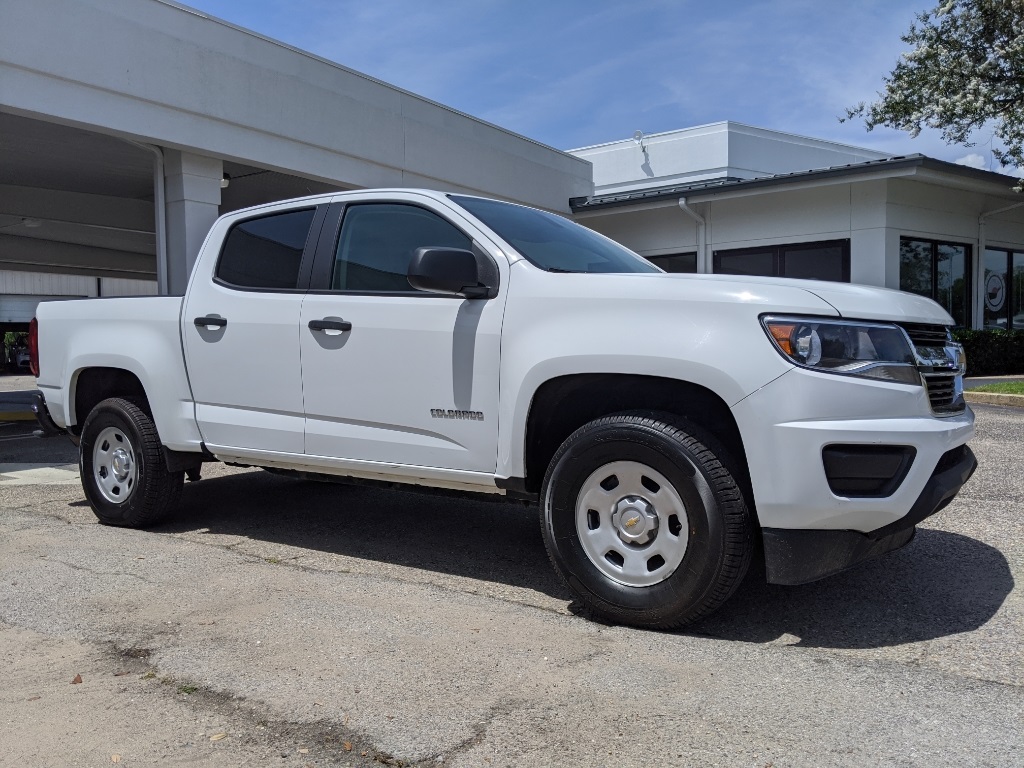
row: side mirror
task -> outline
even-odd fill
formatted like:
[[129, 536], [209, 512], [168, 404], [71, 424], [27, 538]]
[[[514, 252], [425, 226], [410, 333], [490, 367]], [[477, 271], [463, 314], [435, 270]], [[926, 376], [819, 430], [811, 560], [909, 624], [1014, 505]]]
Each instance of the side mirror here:
[[483, 299], [496, 297], [498, 286], [498, 270], [493, 261], [481, 251], [438, 247], [422, 247], [415, 250], [409, 264], [407, 278], [411, 286], [419, 290], [442, 294], [461, 296], [468, 299]]

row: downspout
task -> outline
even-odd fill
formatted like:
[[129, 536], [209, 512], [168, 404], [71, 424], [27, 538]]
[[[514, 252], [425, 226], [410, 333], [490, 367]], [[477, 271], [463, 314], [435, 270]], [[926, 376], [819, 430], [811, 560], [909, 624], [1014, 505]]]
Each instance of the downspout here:
[[155, 233], [157, 272], [157, 289], [158, 295], [168, 295], [168, 272], [166, 238], [166, 213], [165, 196], [164, 157], [160, 147], [125, 139], [121, 139], [126, 142], [141, 149], [150, 151], [154, 156], [154, 181]]
[[692, 209], [688, 205], [685, 197], [679, 197], [678, 202], [679, 208], [695, 220], [697, 224], [697, 273], [711, 273], [710, 263], [708, 265], [706, 242], [706, 220]]
[[979, 251], [976, 263], [975, 276], [975, 292], [974, 327], [978, 329], [984, 328], [984, 257], [986, 249], [986, 218], [991, 216], [1024, 206], [1024, 202], [1019, 202], [994, 210], [985, 212], [979, 215]]

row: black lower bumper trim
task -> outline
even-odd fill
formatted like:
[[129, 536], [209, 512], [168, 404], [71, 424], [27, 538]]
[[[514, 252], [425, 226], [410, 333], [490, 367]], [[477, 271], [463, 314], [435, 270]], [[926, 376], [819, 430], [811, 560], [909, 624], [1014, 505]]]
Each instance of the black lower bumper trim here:
[[762, 528], [768, 583], [794, 585], [811, 582], [840, 572], [856, 564], [902, 547], [913, 538], [916, 524], [945, 507], [972, 475], [977, 466], [977, 460], [968, 446], [964, 445], [949, 451], [941, 457], [931, 477], [908, 513], [891, 524], [867, 533], [847, 530], [793, 529]]
[[876, 539], [884, 538], [897, 531], [911, 527], [944, 508], [956, 495], [973, 474], [977, 467], [977, 460], [970, 448], [965, 444], [947, 452], [941, 457], [932, 475], [907, 515], [866, 535]]
[[766, 563], [767, 581], [772, 584], [797, 585], [812, 582], [843, 571], [856, 564], [895, 550], [909, 543], [915, 533], [915, 527], [911, 527], [881, 539], [873, 539], [860, 532], [844, 530], [777, 529], [767, 528], [762, 529]]
[[42, 393], [37, 391], [32, 397], [31, 408], [39, 425], [42, 437], [52, 437], [64, 434], [64, 432], [53, 420], [49, 413]]

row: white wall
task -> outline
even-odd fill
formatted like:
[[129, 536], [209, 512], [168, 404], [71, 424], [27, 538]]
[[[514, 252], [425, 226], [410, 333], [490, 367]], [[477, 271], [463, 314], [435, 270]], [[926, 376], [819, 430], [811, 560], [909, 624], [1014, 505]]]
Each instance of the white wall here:
[[[878, 178], [855, 181], [830, 180], [826, 183], [803, 186], [778, 186], [718, 199], [710, 196], [689, 203], [708, 223], [709, 251], [849, 238], [852, 283], [900, 288], [900, 238], [910, 236], [961, 243], [970, 246], [978, 270], [979, 215], [1013, 204], [1012, 199], [910, 178]], [[629, 206], [589, 210], [577, 217], [580, 222], [620, 242], [645, 256], [696, 251], [696, 227], [672, 199]], [[986, 246], [1024, 249], [1024, 206], [987, 218]], [[980, 271], [974, 277], [976, 289], [980, 284]]]
[[144, 280], [113, 278], [99, 278], [88, 276], [0, 270], [0, 295], [55, 296], [91, 297], [102, 296], [155, 295], [157, 290], [156, 282], [152, 280]]
[[97, 296], [99, 291], [98, 278], [83, 276], [0, 270], [0, 295], [20, 295], [77, 296], [82, 297]]
[[593, 163], [595, 192], [602, 194], [645, 188], [662, 187], [724, 177], [748, 179], [851, 164], [884, 158], [886, 154], [862, 148], [729, 122], [719, 123], [646, 136], [639, 144], [629, 139], [574, 150], [570, 153]]
[[[708, 222], [709, 254], [713, 251], [787, 243], [850, 238], [852, 250], [860, 244], [874, 249], [876, 242], [864, 237], [864, 233], [884, 229], [884, 182], [875, 182], [868, 188], [858, 190], [856, 206], [852, 203], [855, 185], [847, 183], [809, 189], [794, 190], [777, 188], [758, 194], [728, 199], [693, 202], [690, 206]], [[578, 218], [579, 222], [616, 240], [645, 256], [696, 251], [696, 226], [695, 221], [680, 210], [674, 198], [660, 207], [636, 210], [626, 207], [593, 210]], [[864, 282], [880, 282], [863, 273]], [[854, 249], [851, 262], [859, 257]]]
[[653, 256], [695, 251], [697, 244], [697, 228], [694, 220], [683, 212], [673, 201], [671, 205], [649, 210], [631, 211], [626, 208], [608, 209], [608, 215], [595, 215], [577, 219], [581, 223], [625, 245], [643, 256]]

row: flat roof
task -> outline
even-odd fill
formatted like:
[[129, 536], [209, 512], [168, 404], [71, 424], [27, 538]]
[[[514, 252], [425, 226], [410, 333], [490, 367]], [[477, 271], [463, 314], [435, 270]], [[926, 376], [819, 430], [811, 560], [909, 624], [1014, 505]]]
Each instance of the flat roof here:
[[639, 203], [692, 196], [709, 196], [728, 191], [774, 187], [801, 182], [853, 177], [883, 171], [911, 170], [922, 169], [960, 177], [981, 183], [1005, 185], [1008, 195], [1019, 180], [1015, 177], [939, 160], [920, 154], [912, 154], [839, 166], [747, 179], [725, 177], [666, 187], [649, 188], [610, 194], [570, 198], [570, 207], [574, 213], [604, 208], [622, 207]]

